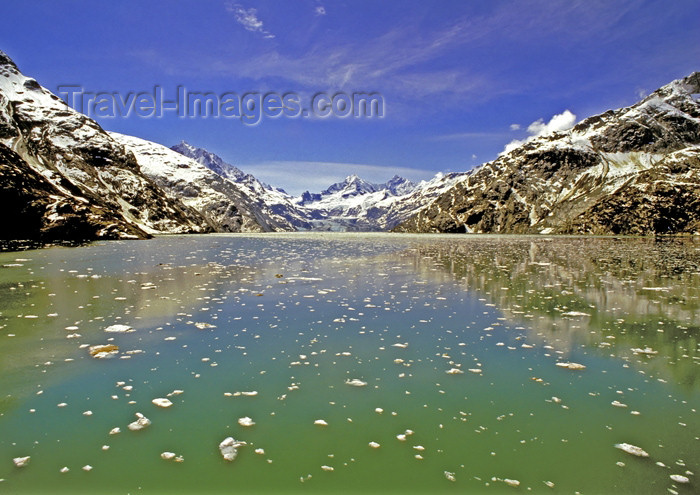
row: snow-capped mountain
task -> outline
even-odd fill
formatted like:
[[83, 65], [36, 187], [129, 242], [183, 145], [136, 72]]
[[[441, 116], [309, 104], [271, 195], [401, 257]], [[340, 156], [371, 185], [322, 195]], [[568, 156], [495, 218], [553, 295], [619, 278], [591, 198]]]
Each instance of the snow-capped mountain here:
[[[191, 183], [201, 185], [207, 181], [206, 188], [221, 191], [225, 189], [225, 193], [246, 218], [254, 219], [261, 227], [262, 231], [283, 231], [308, 230], [312, 228], [307, 213], [299, 209], [293, 202], [293, 198], [282, 190], [273, 188], [264, 184], [251, 175], [243, 172], [215, 154], [182, 141], [170, 149], [169, 160], [173, 160], [173, 152], [180, 156], [175, 161], [188, 161], [197, 163], [200, 178]], [[171, 180], [170, 172], [160, 172], [160, 179], [155, 181], [160, 184]], [[163, 150], [159, 150], [158, 154], [164, 154]], [[177, 195], [178, 191], [172, 191]]]
[[113, 238], [142, 238], [154, 233], [206, 232], [212, 229], [205, 219], [176, 199], [168, 196], [141, 172], [133, 156], [111, 137], [94, 121], [75, 111], [33, 79], [23, 75], [8, 56], [0, 51], [0, 142], [3, 173], [1, 182], [3, 202], [15, 207], [8, 210], [18, 214], [4, 216], [1, 230], [3, 237], [47, 240]]
[[246, 174], [236, 167], [223, 161], [219, 156], [202, 148], [195, 147], [182, 140], [179, 144], [172, 146], [170, 149], [190, 158], [198, 162], [222, 177], [229, 179], [235, 182], [239, 182], [246, 179]]
[[[245, 211], [267, 230], [322, 230], [345, 231], [377, 231], [388, 230], [409, 217], [427, 204], [428, 200], [451, 186], [456, 176], [442, 177], [417, 185], [396, 175], [385, 183], [377, 184], [366, 181], [355, 175], [348, 176], [344, 181], [333, 184], [320, 193], [305, 192], [300, 197], [294, 198], [281, 190], [265, 185], [250, 174], [246, 174], [207, 150], [183, 142], [170, 148], [189, 158], [223, 178], [235, 183], [244, 195], [243, 201], [237, 201], [238, 209]], [[158, 172], [160, 179], [147, 172], [157, 183], [181, 198], [182, 193], [164, 183], [177, 176], [171, 170]], [[184, 201], [199, 211], [203, 211], [199, 205]], [[190, 179], [188, 183], [201, 183], [202, 179]], [[216, 226], [218, 221], [207, 216]], [[140, 152], [132, 148], [138, 159]]]
[[314, 230], [383, 231], [388, 230], [409, 218], [441, 193], [450, 188], [461, 174], [451, 174], [445, 177], [440, 174], [430, 181], [423, 181], [417, 185], [397, 175], [384, 184], [369, 183], [354, 175], [348, 176], [344, 181], [334, 184], [320, 193], [314, 194], [307, 192], [297, 199], [297, 203], [303, 211], [308, 213]]
[[532, 139], [474, 170], [411, 219], [396, 227], [397, 232], [470, 232], [612, 234], [700, 233], [700, 73], [696, 72], [684, 79], [673, 81], [632, 106], [588, 118], [567, 131], [554, 133]]

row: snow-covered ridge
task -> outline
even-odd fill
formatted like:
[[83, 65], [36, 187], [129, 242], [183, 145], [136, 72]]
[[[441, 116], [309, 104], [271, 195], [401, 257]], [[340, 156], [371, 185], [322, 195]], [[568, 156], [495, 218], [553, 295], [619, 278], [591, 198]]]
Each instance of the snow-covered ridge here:
[[694, 95], [700, 92], [700, 73], [695, 73], [683, 79], [671, 82], [634, 105], [587, 118], [569, 130], [535, 137], [474, 170], [466, 180], [457, 184], [408, 221], [396, 228], [400, 231], [453, 232], [638, 234], [692, 232], [700, 232], [700, 104]]
[[55, 189], [62, 199], [47, 204], [41, 229], [44, 233], [49, 227], [58, 237], [64, 224], [63, 236], [78, 235], [70, 232], [77, 226], [72, 224], [79, 216], [80, 234], [90, 238], [98, 237], [143, 237], [151, 233], [202, 232], [212, 229], [204, 219], [175, 199], [167, 197], [160, 189], [141, 173], [133, 157], [94, 121], [75, 111], [32, 78], [24, 76], [7, 56], [0, 51], [0, 143], [16, 154], [25, 165], [15, 165], [26, 167], [43, 178], [48, 186]]

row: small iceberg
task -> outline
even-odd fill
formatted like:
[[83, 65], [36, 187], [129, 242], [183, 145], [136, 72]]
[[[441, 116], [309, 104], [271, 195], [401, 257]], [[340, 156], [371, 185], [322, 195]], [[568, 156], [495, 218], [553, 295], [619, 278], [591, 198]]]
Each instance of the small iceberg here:
[[105, 328], [103, 332], [112, 333], [126, 333], [135, 332], [134, 328], [130, 326], [121, 324], [116, 324]]
[[557, 361], [556, 366], [563, 368], [565, 368], [571, 370], [582, 370], [586, 369], [586, 366], [578, 363], [570, 362], [558, 362]]
[[232, 461], [236, 458], [238, 453], [237, 449], [242, 446], [246, 445], [246, 442], [237, 441], [232, 437], [228, 437], [219, 444], [219, 449], [224, 460], [228, 461]]
[[672, 474], [674, 475], [670, 475], [670, 479], [675, 482], [679, 483], [683, 483], [685, 484], [690, 483], [690, 479], [687, 477], [682, 475]]
[[614, 444], [614, 447], [635, 456], [642, 457], [649, 457], [649, 454], [641, 448], [637, 446], [631, 444], [625, 443]]
[[141, 430], [145, 428], [151, 424], [151, 421], [142, 414], [138, 412], [135, 415], [137, 416], [137, 420], [129, 424], [128, 427], [130, 430], [135, 431]]
[[158, 407], [164, 408], [168, 408], [172, 406], [173, 404], [169, 399], [165, 398], [156, 398], [152, 400], [152, 403]]
[[26, 456], [24, 457], [17, 457], [13, 459], [13, 461], [16, 467], [24, 467], [28, 464], [30, 460], [30, 456]]
[[328, 426], [328, 423], [324, 420], [322, 419], [318, 419], [314, 421], [314, 425], [324, 426]]
[[249, 417], [243, 417], [238, 419], [238, 424], [242, 426], [247, 427], [254, 426], [255, 422]]
[[645, 355], [654, 355], [658, 354], [658, 351], [653, 350], [653, 348], [646, 346], [648, 347], [642, 348], [631, 348], [631, 351], [636, 355], [642, 354]]
[[349, 379], [345, 381], [346, 384], [351, 386], [358, 387], [363, 387], [367, 385], [367, 382], [361, 380], [356, 378], [352, 379]]
[[105, 345], [100, 345], [90, 346], [88, 350], [90, 354], [93, 358], [100, 359], [106, 359], [111, 358], [117, 355], [119, 350], [118, 346], [111, 344], [107, 344]]
[[451, 374], [462, 374], [464, 373], [463, 370], [462, 370], [458, 368], [452, 368], [448, 370], [444, 373]]

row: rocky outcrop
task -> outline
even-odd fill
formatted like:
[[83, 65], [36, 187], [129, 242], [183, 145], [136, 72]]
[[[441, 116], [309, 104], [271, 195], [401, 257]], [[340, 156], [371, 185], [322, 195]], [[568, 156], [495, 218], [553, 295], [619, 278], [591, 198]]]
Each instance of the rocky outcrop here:
[[[3, 179], [3, 202], [12, 203], [22, 200], [26, 202], [25, 214], [35, 218], [31, 225], [14, 231], [18, 235], [57, 239], [83, 236], [87, 239], [145, 237], [157, 233], [190, 233], [211, 231], [211, 227], [201, 215], [165, 193], [142, 173], [133, 155], [108, 135], [96, 122], [73, 110], [34, 80], [23, 75], [5, 53], [0, 53], [0, 142], [3, 146], [3, 163], [8, 176]], [[8, 187], [15, 182], [21, 189], [13, 196]]]
[[0, 143], [0, 211], [11, 213], [2, 215], [0, 222], [0, 240], [34, 240], [44, 243], [60, 241], [80, 241], [90, 239], [142, 238], [148, 236], [145, 232], [107, 209], [63, 193], [40, 174], [36, 173], [19, 155]]
[[394, 229], [401, 232], [536, 233], [587, 234], [629, 234], [633, 235], [699, 233], [700, 226], [700, 72], [668, 84], [633, 106], [585, 119], [571, 130], [538, 137], [478, 168], [410, 219]]

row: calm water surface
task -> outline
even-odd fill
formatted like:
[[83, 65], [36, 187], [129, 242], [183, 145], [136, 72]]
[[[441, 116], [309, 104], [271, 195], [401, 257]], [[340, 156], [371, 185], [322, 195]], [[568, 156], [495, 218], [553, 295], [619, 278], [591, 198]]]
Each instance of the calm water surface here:
[[[700, 406], [700, 242], [691, 240], [473, 236], [418, 236], [326, 234], [169, 236], [149, 241], [105, 242], [78, 248], [60, 248], [0, 254], [0, 493], [517, 493], [696, 493], [700, 488], [700, 428], [697, 411]], [[217, 445], [229, 435], [245, 443], [234, 462], [223, 461]], [[110, 359], [93, 359], [89, 345], [117, 345], [119, 354]], [[140, 432], [127, 429], [138, 411], [152, 423]], [[614, 447], [622, 442], [638, 446], [650, 455], [639, 458]], [[129, 325], [131, 333], [107, 333], [104, 329], [115, 324]], [[164, 410], [150, 401], [168, 397], [174, 405]], [[30, 456], [29, 464], [18, 469], [12, 458]], [[183, 462], [161, 459], [162, 452], [174, 452]], [[670, 475], [686, 476], [690, 483], [675, 482]], [[569, 370], [563, 363], [578, 363], [586, 368]], [[243, 427], [238, 419], [249, 418], [256, 424]]]

